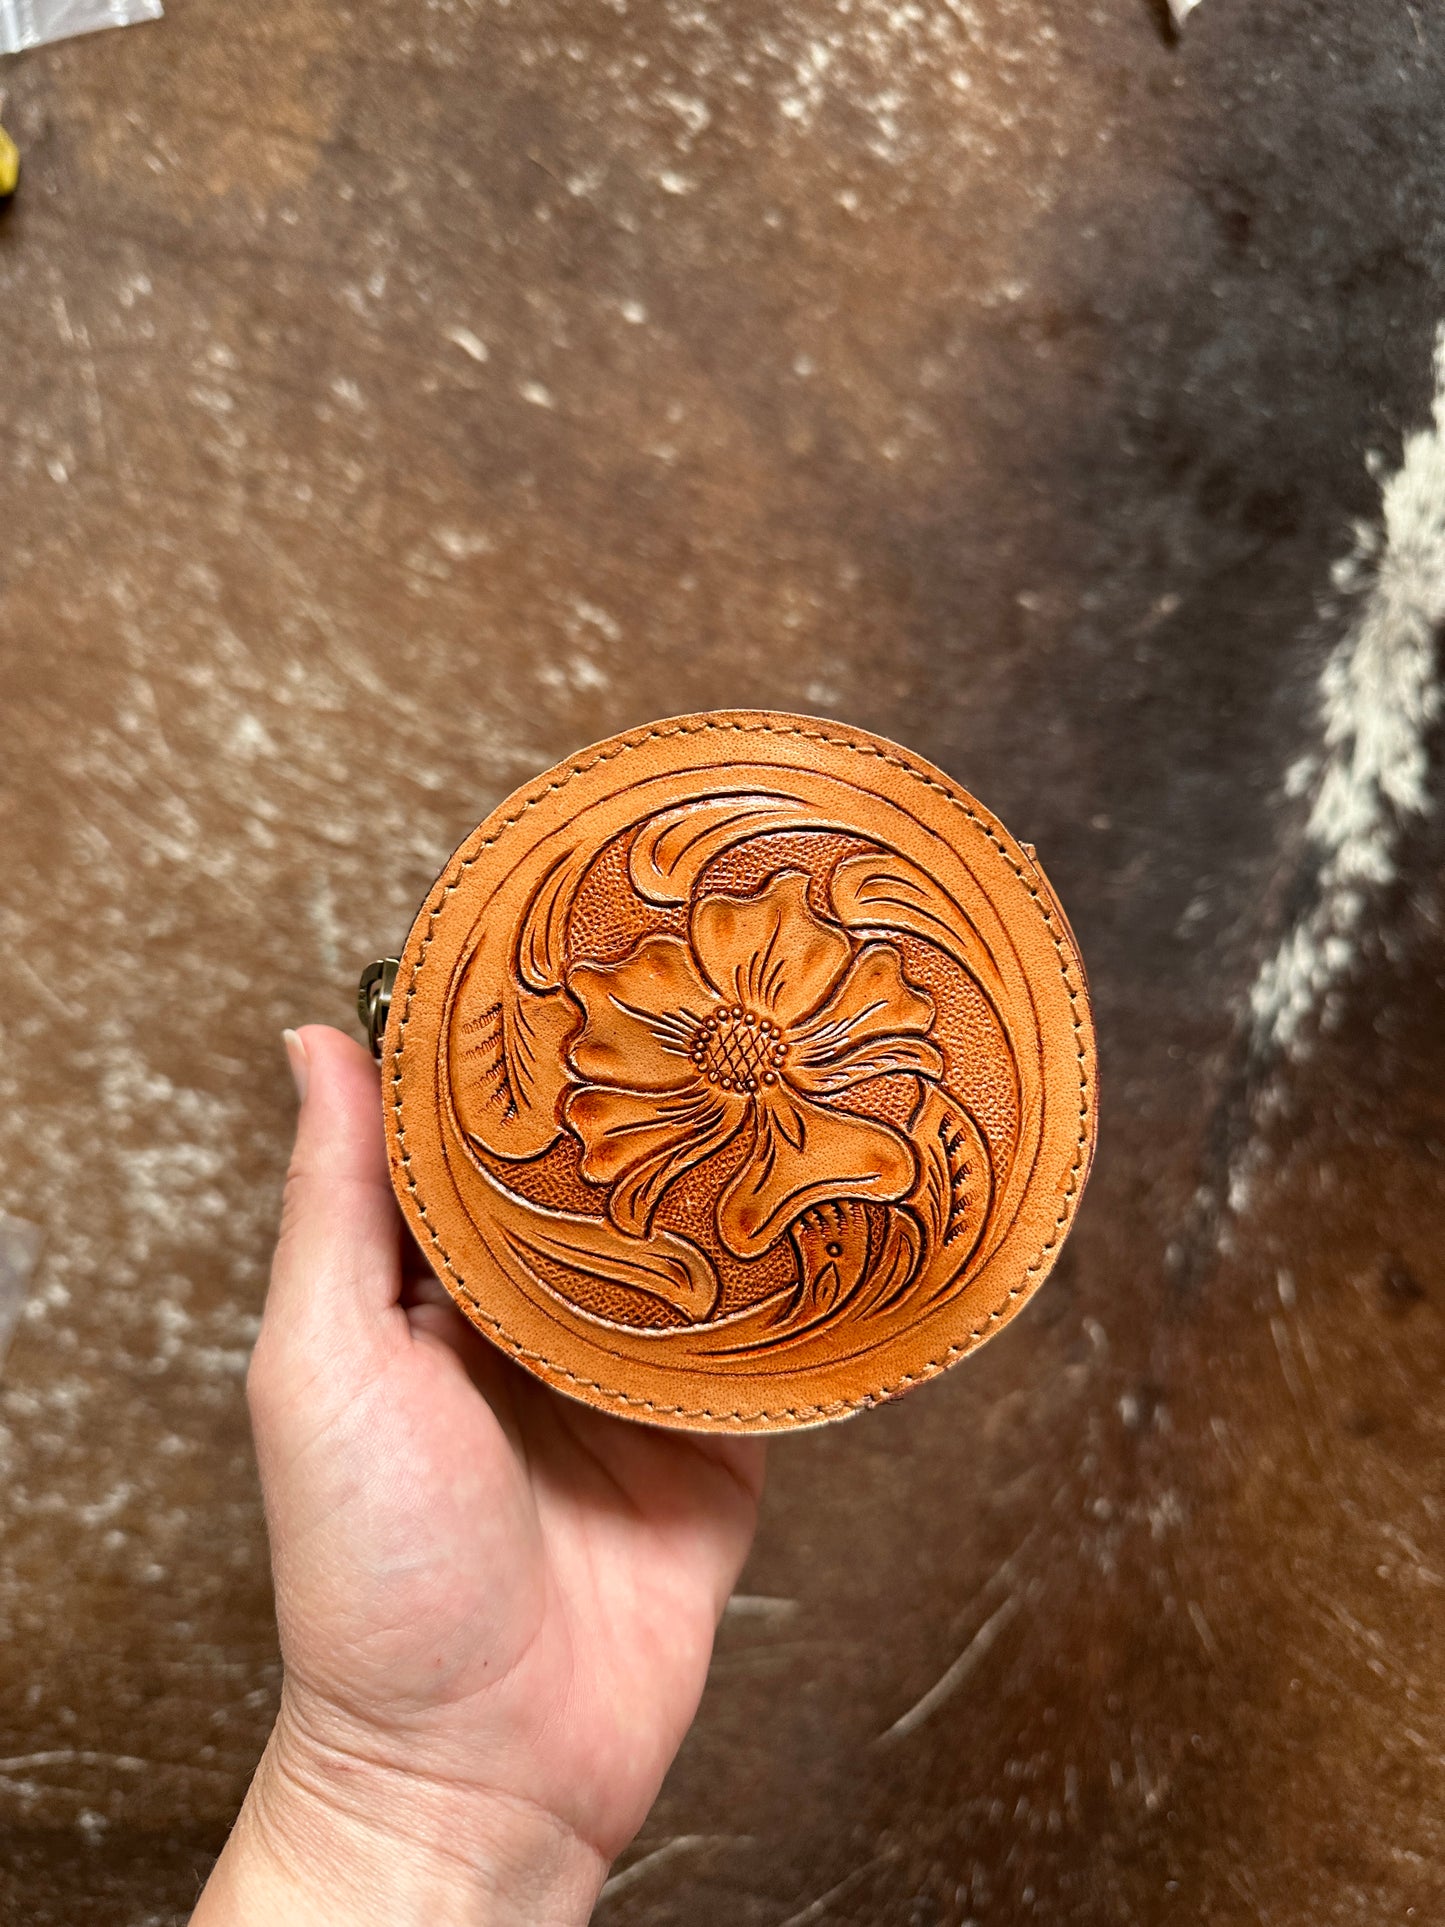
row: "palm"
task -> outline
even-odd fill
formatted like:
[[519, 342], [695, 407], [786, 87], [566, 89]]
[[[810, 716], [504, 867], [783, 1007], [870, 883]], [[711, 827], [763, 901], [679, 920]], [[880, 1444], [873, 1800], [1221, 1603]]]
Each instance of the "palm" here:
[[762, 1448], [754, 1442], [666, 1434], [578, 1406], [539, 1384], [470, 1328], [431, 1279], [412, 1277], [392, 1308], [366, 1388], [340, 1403], [308, 1452], [306, 1537], [278, 1534], [275, 1554], [289, 1690], [314, 1719], [338, 1711], [377, 1744], [391, 1736], [400, 1765], [539, 1804], [610, 1858], [636, 1831], [692, 1715], [705, 1677], [717, 1615], [754, 1526]]

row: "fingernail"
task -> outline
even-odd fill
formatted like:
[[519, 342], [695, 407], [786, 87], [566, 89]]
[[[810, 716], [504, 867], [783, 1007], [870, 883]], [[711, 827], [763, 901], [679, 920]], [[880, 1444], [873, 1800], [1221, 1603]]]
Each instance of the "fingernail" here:
[[305, 1044], [297, 1032], [288, 1028], [283, 1031], [283, 1040], [299, 1103], [305, 1101], [309, 1075], [309, 1062]]

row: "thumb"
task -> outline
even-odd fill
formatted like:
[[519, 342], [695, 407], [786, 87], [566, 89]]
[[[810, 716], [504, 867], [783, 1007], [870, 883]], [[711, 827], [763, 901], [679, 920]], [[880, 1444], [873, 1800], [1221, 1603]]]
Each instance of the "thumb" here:
[[293, 1381], [289, 1367], [299, 1365], [306, 1378], [335, 1373], [347, 1384], [376, 1363], [404, 1321], [396, 1308], [401, 1288], [401, 1221], [388, 1176], [378, 1072], [364, 1048], [337, 1030], [310, 1025], [286, 1036], [287, 1048], [301, 1100], [295, 1144], [286, 1180], [280, 1231], [253, 1372], [263, 1388], [268, 1374]]

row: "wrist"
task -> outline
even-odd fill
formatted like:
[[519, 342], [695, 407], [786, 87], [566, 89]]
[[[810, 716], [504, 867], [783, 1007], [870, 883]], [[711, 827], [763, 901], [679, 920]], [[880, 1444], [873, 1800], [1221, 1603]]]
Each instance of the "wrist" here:
[[195, 1927], [312, 1927], [511, 1927], [586, 1927], [608, 1869], [606, 1859], [557, 1818], [529, 1801], [438, 1780], [297, 1734], [283, 1709], [222, 1857], [193, 1918]]

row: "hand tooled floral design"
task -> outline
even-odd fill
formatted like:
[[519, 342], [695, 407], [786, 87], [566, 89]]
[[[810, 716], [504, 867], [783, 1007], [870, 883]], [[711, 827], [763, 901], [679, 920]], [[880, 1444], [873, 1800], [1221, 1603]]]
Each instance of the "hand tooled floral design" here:
[[824, 1200], [899, 1201], [916, 1182], [916, 1153], [892, 1126], [827, 1101], [869, 1078], [892, 1072], [941, 1077], [943, 1057], [928, 1035], [935, 1015], [932, 1000], [906, 982], [895, 947], [873, 940], [856, 951], [842, 930], [823, 922], [809, 907], [805, 874], [784, 870], [753, 898], [705, 895], [692, 908], [689, 943], [672, 936], [649, 936], [615, 966], [575, 966], [565, 981], [587, 1017], [569, 1052], [580, 1082], [567, 1100], [565, 1118], [584, 1146], [583, 1176], [609, 1187], [608, 1214], [621, 1230], [644, 1235], [669, 1184], [747, 1131], [749, 1152], [718, 1201], [718, 1231], [724, 1245], [741, 1259], [759, 1256], [803, 1211]]

